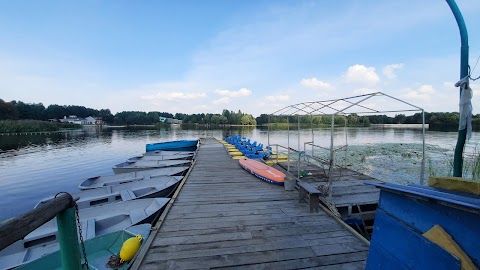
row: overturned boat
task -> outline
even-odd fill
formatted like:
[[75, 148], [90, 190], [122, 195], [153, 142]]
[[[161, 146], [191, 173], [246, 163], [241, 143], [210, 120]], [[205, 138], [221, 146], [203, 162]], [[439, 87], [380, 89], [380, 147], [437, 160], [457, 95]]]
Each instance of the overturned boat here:
[[[116, 185], [104, 186], [92, 189], [84, 190], [72, 195], [76, 200], [79, 209], [81, 209], [118, 202], [144, 198], [167, 197], [172, 194], [179, 182], [184, 177], [178, 176], [179, 177], [167, 176], [158, 176], [156, 177], [152, 177], [147, 180], [137, 181]], [[51, 196], [41, 200], [34, 208], [36, 208], [44, 204], [54, 198]]]
[[177, 175], [182, 175], [187, 171], [189, 167], [184, 166], [182, 167], [172, 167], [157, 169], [142, 171], [133, 172], [114, 175], [106, 176], [98, 176], [89, 178], [82, 182], [78, 187], [82, 190], [96, 188], [106, 186], [111, 186], [123, 184], [131, 182], [142, 181], [152, 179], [154, 178], [158, 180], [163, 181], [162, 179], [174, 179], [181, 180], [183, 176], [174, 176]]
[[[97, 236], [121, 230], [133, 225], [144, 223], [151, 223], [156, 219], [161, 209], [167, 204], [170, 199], [166, 198], [156, 198], [152, 199], [141, 199], [122, 202], [84, 209], [79, 210], [81, 232], [84, 240], [92, 239]], [[9, 269], [25, 263], [31, 261], [58, 250], [59, 248], [57, 240], [57, 220], [54, 218], [33, 231], [22, 239], [9, 246], [0, 252], [0, 269]]]
[[156, 143], [150, 144], [146, 144], [146, 152], [158, 150], [172, 150], [170, 151], [194, 150], [196, 149], [198, 144], [198, 140], [177, 140], [175, 141], [171, 141]]
[[144, 161], [129, 161], [121, 163], [116, 165], [112, 168], [114, 173], [117, 174], [132, 172], [148, 170], [155, 169], [171, 167], [180, 166], [187, 166], [191, 165], [191, 161], [187, 160], [148, 160]]

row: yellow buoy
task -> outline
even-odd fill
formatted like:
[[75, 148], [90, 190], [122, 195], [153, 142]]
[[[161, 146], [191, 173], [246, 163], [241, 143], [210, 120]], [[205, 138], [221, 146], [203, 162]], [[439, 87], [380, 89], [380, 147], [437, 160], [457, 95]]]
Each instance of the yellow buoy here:
[[129, 261], [133, 258], [140, 247], [141, 245], [142, 240], [142, 236], [140, 235], [136, 235], [136, 237], [132, 237], [128, 239], [124, 242], [120, 251], [120, 254], [121, 262], [128, 261]]

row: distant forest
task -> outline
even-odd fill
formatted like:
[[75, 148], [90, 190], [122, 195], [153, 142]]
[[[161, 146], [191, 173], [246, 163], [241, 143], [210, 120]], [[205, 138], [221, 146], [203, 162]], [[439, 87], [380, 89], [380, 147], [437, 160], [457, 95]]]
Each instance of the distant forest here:
[[256, 125], [256, 119], [251, 115], [246, 113], [223, 110], [222, 114], [189, 114], [177, 113], [174, 115], [167, 112], [155, 112], [127, 111], [120, 112], [113, 115], [109, 109], [102, 109], [98, 110], [75, 105], [59, 105], [53, 104], [46, 107], [41, 103], [25, 103], [21, 101], [16, 101], [6, 102], [0, 98], [0, 120], [38, 120], [47, 121], [51, 119], [59, 119], [73, 115], [83, 118], [90, 116], [95, 117], [101, 117], [105, 123], [113, 125], [146, 125], [159, 123], [159, 117], [174, 118], [181, 120], [187, 124], [227, 124], [250, 125]]
[[[220, 124], [243, 125], [263, 125], [268, 123], [269, 119], [267, 114], [262, 114], [258, 117], [254, 118], [251, 114], [244, 113], [240, 111], [236, 112], [224, 109], [221, 114], [191, 114], [160, 112], [123, 111], [113, 115], [109, 109], [102, 109], [98, 110], [82, 106], [70, 105], [59, 105], [53, 104], [46, 107], [41, 103], [25, 103], [21, 101], [14, 101], [6, 102], [0, 98], [0, 120], [23, 120], [27, 119], [48, 121], [50, 119], [59, 119], [65, 116], [74, 115], [84, 118], [89, 116], [96, 117], [101, 117], [106, 124], [117, 125], [138, 125], [155, 124], [159, 123], [159, 116], [181, 120], [186, 124]], [[422, 117], [421, 113], [417, 113], [410, 116], [402, 114], [398, 114], [393, 117], [382, 115], [373, 115], [361, 116], [353, 114], [346, 116], [336, 116], [334, 120], [336, 125], [344, 125], [346, 120], [348, 126], [368, 126], [371, 124], [422, 124]], [[458, 127], [459, 114], [456, 112], [425, 112], [425, 122], [430, 124], [430, 130], [452, 130]], [[301, 124], [330, 125], [331, 121], [331, 117], [327, 115], [325, 116], [311, 116], [300, 117]], [[480, 130], [480, 113], [473, 116], [472, 126], [476, 131]], [[270, 117], [270, 123], [287, 123], [287, 117]], [[289, 122], [295, 124], [299, 120], [295, 117], [290, 117]]]

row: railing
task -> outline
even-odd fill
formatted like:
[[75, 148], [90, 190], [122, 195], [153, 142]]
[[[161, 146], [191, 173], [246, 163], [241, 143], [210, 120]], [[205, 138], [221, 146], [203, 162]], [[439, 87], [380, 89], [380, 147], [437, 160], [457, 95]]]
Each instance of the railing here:
[[81, 269], [81, 258], [77, 232], [77, 227], [74, 207], [75, 203], [70, 194], [62, 193], [46, 203], [18, 217], [13, 218], [0, 224], [0, 251], [17, 241], [22, 239], [27, 235], [45, 223], [56, 217], [58, 229], [58, 240], [60, 247], [60, 254], [63, 269]]

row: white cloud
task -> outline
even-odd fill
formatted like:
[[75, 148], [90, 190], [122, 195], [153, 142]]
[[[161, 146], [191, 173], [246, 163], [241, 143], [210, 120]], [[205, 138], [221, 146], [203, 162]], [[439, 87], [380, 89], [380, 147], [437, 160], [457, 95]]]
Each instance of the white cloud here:
[[279, 95], [275, 96], [266, 96], [265, 99], [270, 102], [285, 102], [290, 100], [290, 96], [288, 95]]
[[378, 92], [380, 92], [380, 90], [368, 88], [360, 88], [353, 90], [353, 93], [356, 95], [361, 95], [373, 93]]
[[252, 91], [246, 88], [241, 88], [241, 89], [237, 91], [227, 90], [223, 90], [217, 89], [219, 90], [214, 90], [213, 92], [219, 95], [231, 97], [237, 97], [248, 96], [252, 94]]
[[323, 90], [330, 91], [332, 91], [336, 89], [330, 84], [326, 82], [321, 81], [314, 77], [312, 78], [305, 78], [300, 81], [300, 84], [305, 87], [310, 88]]
[[431, 99], [431, 95], [435, 93], [436, 91], [433, 87], [432, 85], [421, 85], [417, 90], [407, 89], [405, 89], [406, 93], [402, 96], [404, 97], [413, 100], [430, 101]]
[[432, 94], [436, 91], [435, 90], [432, 85], [423, 85], [419, 87], [418, 92], [422, 94]]
[[228, 97], [223, 97], [221, 98], [220, 98], [216, 100], [212, 101], [212, 103], [216, 105], [223, 104], [229, 104], [231, 101], [232, 100]]
[[349, 83], [364, 85], [368, 85], [369, 86], [374, 85], [380, 81], [380, 79], [376, 72], [374, 67], [367, 67], [363, 65], [355, 64], [357, 65], [350, 66], [347, 71], [345, 75], [346, 81]]
[[146, 100], [170, 100], [168, 101], [177, 100], [183, 100], [194, 99], [203, 98], [207, 97], [206, 93], [194, 93], [174, 92], [160, 92], [156, 94], [141, 96], [141, 99]]
[[443, 87], [448, 88], [455, 88], [455, 85], [454, 87], [455, 83], [453, 82], [443, 82]]
[[400, 63], [401, 64], [391, 64], [384, 67], [382, 71], [385, 76], [389, 79], [393, 79], [397, 78], [396, 71], [397, 70], [403, 68], [404, 64]]

